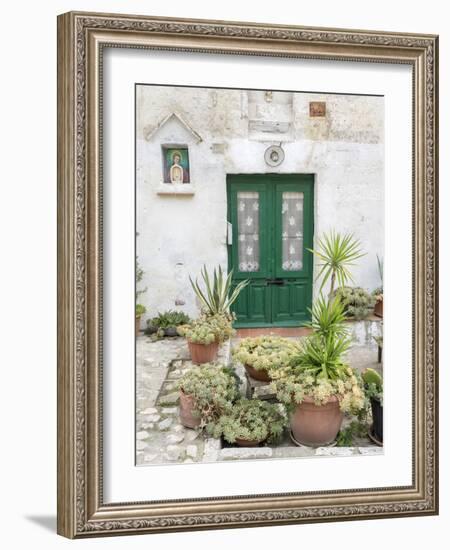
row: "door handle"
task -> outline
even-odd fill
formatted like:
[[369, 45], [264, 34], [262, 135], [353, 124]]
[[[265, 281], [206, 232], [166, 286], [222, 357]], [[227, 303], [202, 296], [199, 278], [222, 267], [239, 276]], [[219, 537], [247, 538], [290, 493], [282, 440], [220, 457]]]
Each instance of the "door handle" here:
[[275, 278], [273, 279], [267, 279], [267, 284], [269, 285], [273, 285], [282, 286], [285, 284], [285, 280], [280, 278]]

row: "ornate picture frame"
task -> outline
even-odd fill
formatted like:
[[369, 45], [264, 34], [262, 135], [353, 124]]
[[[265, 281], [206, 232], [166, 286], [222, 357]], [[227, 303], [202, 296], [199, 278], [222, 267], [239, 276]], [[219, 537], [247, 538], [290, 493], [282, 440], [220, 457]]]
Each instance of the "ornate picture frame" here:
[[[438, 272], [438, 36], [428, 35], [297, 27], [279, 25], [71, 12], [58, 16], [58, 533], [69, 538], [109, 535], [259, 526], [438, 514]], [[412, 484], [408, 486], [243, 496], [157, 501], [137, 502], [105, 503], [103, 499], [102, 324], [103, 277], [102, 250], [102, 188], [103, 184], [102, 121], [103, 51], [105, 47], [224, 54], [230, 54], [402, 64], [411, 65], [413, 77], [412, 233], [413, 237], [413, 361]]]

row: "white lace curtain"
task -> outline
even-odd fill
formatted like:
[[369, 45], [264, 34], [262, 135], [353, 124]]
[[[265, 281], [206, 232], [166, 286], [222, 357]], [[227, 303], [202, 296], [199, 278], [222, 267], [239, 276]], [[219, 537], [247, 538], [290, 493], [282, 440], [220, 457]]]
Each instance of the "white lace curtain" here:
[[303, 269], [303, 193], [299, 192], [284, 192], [282, 195], [282, 268], [286, 271], [297, 271]]
[[238, 227], [238, 251], [239, 271], [244, 272], [255, 272], [259, 270], [260, 255], [259, 242], [259, 196], [258, 192], [238, 192], [237, 197]]

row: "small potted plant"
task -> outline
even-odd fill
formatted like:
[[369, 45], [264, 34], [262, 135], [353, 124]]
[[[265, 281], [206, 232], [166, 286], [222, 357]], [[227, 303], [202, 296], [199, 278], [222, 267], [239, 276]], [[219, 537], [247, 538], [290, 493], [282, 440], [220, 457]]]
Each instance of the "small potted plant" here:
[[371, 433], [371, 435], [377, 443], [382, 444], [383, 440], [383, 381], [381, 375], [373, 369], [368, 368], [362, 373], [366, 395], [370, 400], [373, 423]]
[[239, 382], [232, 370], [226, 367], [210, 363], [194, 367], [185, 374], [178, 383], [178, 388], [180, 392], [180, 421], [185, 427], [192, 428], [203, 427], [215, 421], [223, 414], [230, 413], [232, 406], [232, 402], [237, 399]]
[[145, 314], [146, 310], [145, 306], [141, 304], [136, 304], [136, 308], [135, 327], [135, 332], [137, 336], [140, 330], [141, 319], [144, 314]]
[[231, 315], [218, 314], [213, 316], [209, 316], [203, 315], [188, 325], [182, 325], [178, 327], [178, 333], [186, 337], [192, 361], [197, 364], [208, 363], [214, 361], [217, 357], [218, 349], [219, 345], [232, 336], [234, 332], [231, 320]]
[[258, 337], [242, 339], [232, 352], [233, 358], [243, 364], [249, 376], [256, 380], [268, 382], [271, 380], [271, 371], [287, 365], [294, 354], [298, 353], [298, 348], [297, 344], [288, 339], [270, 335]]
[[146, 334], [152, 334], [160, 330], [164, 336], [178, 336], [178, 332], [177, 327], [183, 325], [190, 323], [191, 320], [189, 316], [182, 311], [169, 310], [159, 314], [155, 317], [147, 321], [147, 327], [145, 331]]
[[283, 407], [279, 404], [274, 404], [256, 399], [240, 399], [235, 403], [230, 411], [221, 415], [217, 421], [212, 423], [207, 427], [210, 434], [217, 438], [221, 436], [228, 442], [243, 447], [254, 447], [264, 442], [273, 442], [280, 438], [287, 423], [287, 417]]

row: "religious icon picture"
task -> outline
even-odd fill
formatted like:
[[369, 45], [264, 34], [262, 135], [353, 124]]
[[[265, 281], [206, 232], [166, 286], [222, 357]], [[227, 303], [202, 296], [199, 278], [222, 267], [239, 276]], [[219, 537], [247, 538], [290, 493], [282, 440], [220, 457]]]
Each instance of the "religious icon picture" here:
[[164, 162], [164, 183], [181, 184], [190, 183], [189, 168], [189, 157], [187, 148], [163, 148]]

